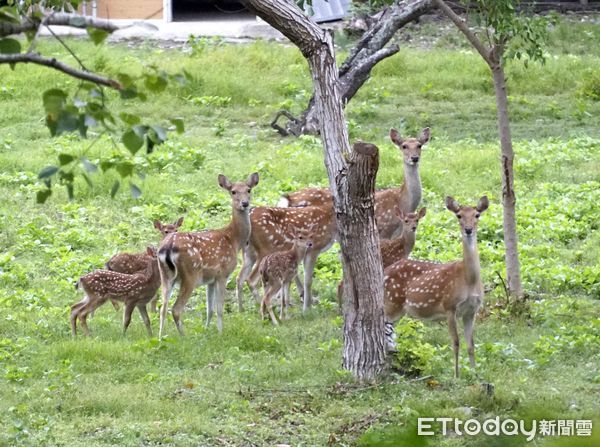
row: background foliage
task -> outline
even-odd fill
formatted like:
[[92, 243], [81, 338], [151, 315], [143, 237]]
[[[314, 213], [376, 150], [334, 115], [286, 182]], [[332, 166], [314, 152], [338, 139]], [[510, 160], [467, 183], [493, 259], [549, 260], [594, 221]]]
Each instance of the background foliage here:
[[[193, 38], [183, 49], [164, 49], [154, 43], [93, 48], [81, 41], [69, 42], [90, 66], [115, 74], [126, 68], [134, 76], [145, 64], [189, 72], [188, 81], [158, 93], [155, 100], [116, 106], [116, 113], [139, 114], [145, 122], [158, 122], [170, 116], [184, 117], [187, 132], [174, 135], [152, 153], [130, 151], [102, 134], [94, 144], [71, 132], [50, 139], [40, 92], [51, 87], [72, 92], [76, 81], [35, 67], [0, 67], [0, 226], [0, 445], [204, 445], [327, 444], [395, 445], [409, 435], [417, 416], [577, 418], [599, 418], [595, 396], [600, 382], [597, 366], [600, 356], [599, 294], [600, 138], [596, 121], [600, 113], [600, 55], [598, 26], [563, 19], [553, 27], [545, 66], [507, 65], [514, 128], [520, 245], [528, 306], [516, 310], [507, 305], [500, 285], [486, 297], [486, 308], [476, 331], [478, 370], [470, 370], [463, 351], [462, 379], [453, 381], [446, 325], [400, 321], [398, 329], [407, 342], [397, 365], [409, 375], [392, 374], [391, 380], [377, 387], [357, 388], [341, 367], [341, 320], [332, 301], [341, 272], [336, 248], [318, 258], [315, 287], [322, 303], [306, 317], [294, 310], [291, 321], [278, 329], [260, 321], [254, 308], [240, 315], [231, 304], [222, 336], [203, 326], [203, 294], [198, 290], [185, 317], [189, 335], [181, 340], [170, 322], [167, 341], [148, 340], [140, 322], [135, 320], [126, 339], [120, 336], [120, 315], [105, 305], [91, 321], [92, 339], [70, 339], [67, 307], [80, 298], [72, 286], [79, 276], [102, 265], [116, 251], [138, 250], [159, 238], [150, 221], [156, 218], [172, 221], [184, 214], [186, 230], [216, 227], [228, 221], [230, 211], [227, 199], [215, 182], [219, 171], [238, 179], [257, 169], [262, 177], [253, 202], [273, 205], [281, 192], [326, 182], [320, 141], [312, 136], [282, 140], [265, 125], [280, 107], [299, 112], [310, 95], [310, 78], [302, 56], [293, 49], [264, 41], [234, 46], [217, 39]], [[375, 142], [381, 149], [380, 188], [401, 183], [400, 157], [386, 136], [392, 125], [408, 135], [431, 125], [433, 140], [424, 151], [421, 169], [428, 214], [420, 225], [414, 257], [447, 261], [461, 255], [455, 218], [442, 207], [445, 194], [467, 203], [486, 193], [493, 203], [480, 224], [480, 250], [485, 284], [491, 287], [500, 282], [495, 272], [502, 271], [502, 232], [493, 87], [485, 66], [449, 25], [426, 21], [403, 31], [404, 49], [375, 68], [373, 78], [349, 105], [348, 117], [352, 138]], [[93, 184], [79, 177], [74, 181], [75, 199], [70, 202], [66, 189], [60, 189], [42, 206], [36, 204], [36, 195], [47, 187], [37, 172], [68, 154], [75, 158], [63, 166], [84, 170]], [[117, 191], [112, 201], [109, 194], [121, 175], [115, 168], [102, 173], [105, 164], [134, 167], [141, 195]], [[435, 445], [489, 445], [489, 439], [437, 439]], [[69, 58], [58, 45], [43, 41], [44, 51]], [[479, 382], [494, 383], [494, 396], [480, 392]], [[345, 37], [336, 39], [344, 49]]]

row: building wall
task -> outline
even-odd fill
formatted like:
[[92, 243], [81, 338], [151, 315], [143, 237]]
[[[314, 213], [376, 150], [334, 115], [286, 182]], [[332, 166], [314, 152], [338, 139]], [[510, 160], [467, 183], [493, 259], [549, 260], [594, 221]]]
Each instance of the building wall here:
[[[163, 0], [97, 0], [97, 17], [113, 19], [163, 19]], [[91, 1], [87, 1], [88, 13], [91, 15]]]

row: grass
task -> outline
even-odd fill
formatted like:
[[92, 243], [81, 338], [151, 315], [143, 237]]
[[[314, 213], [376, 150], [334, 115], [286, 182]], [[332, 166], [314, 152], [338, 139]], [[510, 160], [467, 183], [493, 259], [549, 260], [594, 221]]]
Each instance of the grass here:
[[[472, 371], [461, 352], [461, 379], [453, 380], [446, 325], [399, 322], [414, 369], [412, 376], [392, 375], [374, 386], [358, 386], [341, 367], [342, 321], [333, 303], [340, 269], [336, 247], [319, 258], [314, 287], [322, 302], [305, 316], [295, 307], [290, 321], [278, 328], [259, 320], [256, 308], [240, 314], [230, 299], [222, 336], [212, 326], [205, 330], [203, 292], [198, 290], [184, 316], [188, 337], [178, 338], [170, 321], [166, 340], [148, 339], [137, 316], [126, 338], [121, 336], [119, 315], [105, 305], [90, 322], [93, 338], [73, 340], [69, 335], [68, 306], [80, 298], [72, 286], [77, 277], [103, 264], [115, 251], [138, 250], [159, 237], [150, 224], [154, 217], [171, 221], [185, 214], [184, 230], [216, 227], [228, 221], [229, 209], [225, 193], [219, 190], [215, 178], [220, 171], [237, 180], [256, 170], [262, 175], [252, 200], [257, 204], [274, 204], [280, 192], [326, 182], [320, 141], [313, 137], [281, 139], [266, 126], [277, 109], [287, 106], [296, 114], [311, 94], [307, 67], [297, 50], [266, 41], [234, 46], [210, 40], [196, 56], [143, 44], [131, 48], [122, 43], [95, 49], [80, 41], [69, 41], [89, 65], [113, 74], [125, 67], [133, 73], [145, 64], [163, 64], [172, 71], [184, 68], [193, 75], [187, 86], [175, 87], [145, 103], [113, 103], [116, 111], [141, 110], [145, 119], [164, 122], [173, 115], [185, 117], [186, 134], [174, 137], [150, 156], [133, 158], [104, 136], [93, 147], [73, 136], [51, 139], [43, 121], [41, 91], [53, 87], [72, 88], [76, 85], [64, 76], [33, 67], [0, 68], [0, 165], [0, 445], [303, 445], [424, 445], [428, 439], [413, 437], [417, 417], [592, 419], [599, 424], [598, 396], [600, 247], [598, 243], [600, 150], [598, 85], [599, 49], [591, 44], [600, 38], [598, 27], [563, 19], [553, 30], [547, 63], [544, 67], [511, 65], [508, 71], [515, 142], [519, 229], [523, 278], [530, 300], [523, 310], [506, 308], [500, 286], [486, 296], [486, 308], [476, 327], [478, 370]], [[461, 256], [455, 220], [442, 206], [445, 194], [469, 203], [488, 193], [493, 204], [480, 222], [480, 250], [485, 285], [498, 284], [497, 272], [503, 272], [502, 233], [495, 111], [490, 77], [482, 62], [452, 34], [426, 22], [407, 30], [411, 40], [398, 54], [378, 66], [369, 82], [347, 108], [351, 138], [375, 142], [382, 150], [378, 186], [398, 185], [402, 177], [398, 154], [386, 135], [392, 125], [409, 134], [431, 125], [433, 140], [424, 151], [421, 169], [427, 213], [419, 228], [414, 257], [447, 261]], [[112, 201], [108, 195], [116, 174], [93, 174], [93, 188], [78, 180], [73, 203], [59, 187], [44, 206], [35, 205], [35, 194], [42, 186], [36, 173], [63, 152], [84, 153], [94, 162], [111, 157], [129, 157], [147, 177], [136, 180], [144, 194], [136, 201], [123, 189]], [[452, 437], [429, 439], [430, 445], [457, 446], [524, 445], [524, 438]], [[591, 438], [537, 438], [540, 445], [598, 445], [598, 427]], [[42, 48], [62, 56], [64, 52], [52, 42], [43, 42]], [[481, 382], [494, 384], [493, 396], [481, 391]], [[151, 315], [156, 331], [158, 315]]]

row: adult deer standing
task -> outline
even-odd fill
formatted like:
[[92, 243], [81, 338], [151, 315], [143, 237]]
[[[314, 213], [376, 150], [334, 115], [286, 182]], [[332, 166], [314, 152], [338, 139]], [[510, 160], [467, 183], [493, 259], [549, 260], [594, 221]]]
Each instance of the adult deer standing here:
[[329, 249], [335, 241], [337, 228], [332, 203], [321, 206], [313, 206], [297, 208], [257, 207], [252, 210], [250, 214], [252, 229], [248, 246], [244, 248], [243, 264], [237, 279], [237, 294], [240, 311], [243, 307], [243, 285], [247, 281], [254, 297], [260, 299], [256, 287], [260, 277], [258, 269], [263, 258], [270, 254], [279, 251], [291, 249], [293, 236], [289, 229], [293, 227], [300, 231], [307, 231], [311, 228], [315, 228], [311, 238], [313, 243], [312, 247], [307, 250], [303, 260], [304, 270], [304, 285], [298, 284], [304, 299], [303, 308], [305, 312], [312, 304], [312, 279], [315, 265], [317, 258], [320, 253]]
[[208, 327], [216, 306], [218, 331], [222, 332], [222, 316], [227, 280], [237, 265], [237, 252], [247, 245], [250, 235], [251, 224], [249, 214], [249, 208], [252, 190], [259, 182], [258, 173], [253, 173], [246, 182], [231, 183], [228, 178], [221, 174], [217, 177], [219, 185], [230, 193], [232, 208], [232, 218], [230, 223], [224, 228], [199, 232], [177, 233], [168, 235], [163, 241], [159, 250], [159, 263], [163, 293], [163, 302], [161, 307], [159, 337], [163, 334], [169, 299], [175, 284], [179, 283], [180, 288], [178, 297], [172, 309], [173, 318], [180, 335], [184, 334], [181, 317], [184, 307], [197, 285], [206, 284], [207, 314], [206, 324]]
[[477, 228], [479, 216], [489, 207], [488, 197], [483, 196], [475, 207], [461, 206], [451, 197], [446, 197], [446, 207], [457, 216], [461, 230], [463, 257], [462, 261], [440, 264], [431, 262], [402, 259], [384, 270], [384, 306], [386, 322], [386, 337], [389, 351], [393, 351], [395, 346], [393, 324], [405, 314], [420, 319], [446, 319], [453, 345], [454, 355], [454, 374], [458, 377], [459, 340], [457, 324], [457, 318], [462, 317], [466, 342], [471, 366], [475, 368], [474, 344], [473, 340], [474, 320], [477, 312], [482, 303], [484, 291], [480, 275], [480, 262], [477, 247]]
[[299, 262], [304, 259], [306, 252], [313, 246], [311, 230], [315, 226], [311, 226], [308, 230], [299, 230], [292, 226], [290, 226], [287, 231], [293, 235], [291, 242], [293, 247], [288, 250], [272, 253], [263, 258], [259, 266], [259, 273], [263, 281], [264, 289], [264, 295], [262, 299], [260, 308], [261, 318], [264, 318], [264, 310], [267, 310], [272, 320], [273, 324], [277, 325], [278, 323], [271, 306], [271, 299], [279, 293], [281, 294], [280, 318], [282, 321], [285, 317], [286, 308], [289, 302], [291, 281], [296, 277]]
[[78, 318], [86, 336], [90, 334], [86, 320], [88, 315], [108, 300], [116, 300], [125, 302], [123, 326], [125, 333], [130, 323], [132, 311], [137, 307], [150, 336], [152, 335], [150, 323], [146, 308], [147, 303], [154, 297], [160, 284], [160, 278], [155, 248], [148, 246], [146, 254], [145, 269], [134, 274], [128, 274], [106, 270], [97, 270], [81, 277], [77, 284], [77, 288], [82, 288], [85, 294], [84, 299], [71, 307], [71, 322], [72, 334], [76, 337], [76, 322]]
[[[430, 129], [425, 127], [417, 138], [402, 138], [396, 129], [391, 129], [390, 136], [392, 142], [398, 146], [403, 156], [404, 182], [400, 188], [392, 188], [376, 191], [375, 196], [375, 215], [380, 238], [390, 240], [393, 236], [402, 234], [402, 221], [394, 210], [399, 209], [405, 213], [414, 213], [420, 203], [422, 195], [422, 188], [419, 171], [419, 165], [422, 147], [430, 140]], [[279, 202], [280, 206], [295, 207], [312, 206], [332, 203], [332, 194], [328, 188], [307, 188], [296, 192], [283, 195]]]

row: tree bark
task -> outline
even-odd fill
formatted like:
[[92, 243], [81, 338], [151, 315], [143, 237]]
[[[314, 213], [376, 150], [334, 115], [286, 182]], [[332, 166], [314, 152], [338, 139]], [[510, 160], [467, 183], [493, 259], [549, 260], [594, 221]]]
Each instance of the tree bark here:
[[[363, 36], [351, 51], [339, 69], [340, 91], [343, 107], [347, 104], [369, 78], [373, 67], [383, 60], [397, 53], [400, 48], [396, 45], [386, 46], [399, 29], [427, 12], [431, 6], [431, 0], [409, 0], [407, 1], [397, 1], [387, 9], [382, 20], [378, 22], [369, 30]], [[313, 133], [318, 133], [320, 126], [318, 120], [318, 115], [313, 97], [309, 102], [306, 109], [295, 122], [290, 123], [290, 128], [288, 134]]]
[[355, 150], [351, 150], [346, 126], [332, 36], [303, 14], [294, 3], [286, 0], [246, 0], [246, 4], [264, 20], [280, 31], [297, 46], [308, 61], [313, 81], [315, 106], [320, 124], [319, 128], [325, 152], [325, 163], [333, 196], [341, 247], [345, 277], [362, 279], [350, 288], [345, 296], [351, 304], [345, 307], [345, 319], [343, 363], [359, 380], [374, 380], [383, 369], [385, 360], [383, 308], [383, 275], [374, 216], [374, 185], [377, 166], [377, 150], [371, 145], [359, 144]]
[[502, 64], [499, 60], [492, 68], [493, 79], [497, 106], [497, 116], [501, 150], [501, 168], [503, 211], [503, 222], [507, 281], [510, 293], [519, 299], [523, 298], [523, 293], [520, 275], [520, 264], [518, 254], [518, 240], [516, 224], [516, 198], [514, 186], [514, 175], [513, 166], [514, 154], [511, 135], [508, 106], [508, 102], [505, 75]]

